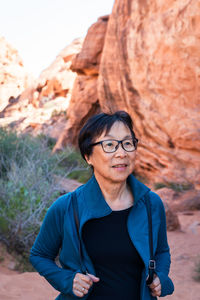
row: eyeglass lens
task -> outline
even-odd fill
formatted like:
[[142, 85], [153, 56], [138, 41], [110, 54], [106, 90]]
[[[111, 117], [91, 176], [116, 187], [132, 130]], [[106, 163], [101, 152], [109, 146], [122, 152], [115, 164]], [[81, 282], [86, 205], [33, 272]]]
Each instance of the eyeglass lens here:
[[126, 151], [130, 151], [130, 152], [135, 150], [136, 148], [135, 142], [131, 139], [125, 139], [127, 140], [119, 141], [115, 140], [111, 140], [103, 141], [102, 144], [103, 150], [106, 152], [115, 152], [118, 148], [120, 143], [122, 144], [122, 148]]

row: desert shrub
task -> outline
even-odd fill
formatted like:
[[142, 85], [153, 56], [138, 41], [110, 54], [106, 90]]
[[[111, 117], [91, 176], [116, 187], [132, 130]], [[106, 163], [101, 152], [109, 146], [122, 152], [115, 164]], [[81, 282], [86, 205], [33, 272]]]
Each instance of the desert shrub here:
[[1, 233], [9, 248], [14, 249], [18, 252], [22, 253], [28, 250], [32, 244], [38, 231], [47, 209], [59, 194], [59, 188], [58, 184], [55, 184], [53, 174], [48, 170], [47, 166], [43, 166], [41, 161], [28, 160], [27, 163], [22, 166], [18, 166], [17, 164], [13, 163], [10, 169], [7, 173], [7, 180], [0, 180], [0, 227]]
[[45, 140], [40, 138], [35, 138], [29, 135], [25, 135], [17, 136], [17, 133], [4, 128], [0, 128], [0, 177], [6, 178], [9, 171], [14, 163], [21, 167], [26, 164], [28, 160], [37, 161], [38, 159], [43, 162], [42, 167], [44, 168], [48, 166], [49, 168], [54, 165], [55, 159], [51, 154], [51, 149], [49, 148], [47, 143], [48, 139]]
[[51, 114], [51, 118], [52, 118], [60, 116], [61, 118], [61, 116], [66, 117], [66, 111], [65, 111], [54, 109]]
[[194, 272], [195, 273], [194, 278], [196, 281], [200, 282], [200, 257], [198, 257], [198, 260], [196, 262]]
[[0, 128], [0, 240], [6, 244], [10, 250], [15, 250], [26, 258], [39, 230], [45, 214], [48, 208], [53, 202], [63, 191], [63, 186], [60, 185], [55, 175], [68, 176], [75, 171], [79, 172], [77, 179], [81, 176], [82, 171], [89, 174], [87, 167], [81, 158], [80, 154], [70, 147], [63, 152], [52, 154], [52, 149], [55, 143], [55, 141], [42, 135], [35, 137], [28, 135], [19, 135], [6, 129]]
[[157, 190], [163, 188], [168, 186], [166, 184], [161, 182], [158, 182], [154, 184], [154, 188]]
[[70, 151], [70, 149], [66, 149], [63, 153], [57, 155], [61, 155], [63, 156], [59, 163], [58, 164], [58, 170], [60, 171], [60, 175], [64, 175], [64, 171], [65, 173], [67, 169], [68, 170], [68, 174], [67, 176], [68, 178], [76, 180], [82, 183], [84, 183], [88, 181], [92, 174], [92, 170], [91, 169], [83, 159], [78, 151]]
[[53, 146], [54, 147], [56, 143], [56, 139], [45, 135], [41, 133], [42, 134], [37, 135], [37, 137], [36, 138], [39, 143], [44, 143], [49, 149], [53, 150]]
[[87, 169], [85, 170], [75, 170], [71, 172], [68, 176], [68, 178], [76, 180], [80, 182], [80, 183], [84, 183], [88, 181], [90, 178], [92, 174], [92, 170], [90, 168], [89, 170]]
[[189, 190], [193, 187], [191, 183], [187, 183], [185, 182], [181, 183], [171, 182], [166, 183], [160, 182], [158, 182], [154, 184], [154, 187], [156, 190], [165, 187], [169, 188], [177, 192], [182, 192], [188, 190]]

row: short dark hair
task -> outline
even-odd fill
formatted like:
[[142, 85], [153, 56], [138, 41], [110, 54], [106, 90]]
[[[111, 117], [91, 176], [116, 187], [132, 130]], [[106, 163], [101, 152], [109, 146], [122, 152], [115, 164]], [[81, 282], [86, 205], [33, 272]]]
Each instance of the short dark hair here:
[[107, 134], [115, 122], [121, 122], [130, 129], [130, 130], [133, 140], [137, 141], [135, 134], [133, 130], [133, 124], [130, 116], [127, 112], [123, 111], [118, 111], [112, 114], [101, 113], [97, 115], [95, 115], [88, 119], [84, 126], [83, 127], [80, 131], [78, 138], [78, 142], [80, 151], [83, 158], [88, 157], [92, 154], [93, 147], [92, 144], [93, 144], [95, 139], [99, 136], [105, 131], [106, 133]]

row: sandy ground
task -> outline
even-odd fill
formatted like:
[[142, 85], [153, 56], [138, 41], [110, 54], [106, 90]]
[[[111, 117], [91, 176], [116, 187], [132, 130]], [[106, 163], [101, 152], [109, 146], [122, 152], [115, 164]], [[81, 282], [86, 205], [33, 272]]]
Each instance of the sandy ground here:
[[179, 214], [179, 219], [181, 223], [182, 232], [168, 232], [168, 239], [171, 250], [171, 256], [172, 262], [170, 274], [175, 286], [175, 291], [173, 295], [163, 298], [166, 300], [200, 300], [200, 282], [196, 282], [193, 278], [195, 274], [194, 271], [194, 267], [197, 260], [200, 259], [200, 211], [194, 213], [194, 215], [189, 215]]
[[[200, 283], [193, 280], [195, 263], [198, 257], [200, 258], [200, 211], [196, 211], [191, 215], [186, 215], [182, 213], [179, 213], [179, 217], [181, 224], [181, 232], [168, 232], [168, 238], [171, 249], [172, 261], [170, 276], [173, 280], [175, 285], [175, 291], [173, 295], [163, 298], [166, 300], [200, 300]], [[40, 276], [36, 273], [26, 273], [18, 274], [17, 272], [9, 270], [9, 264], [13, 265], [12, 262], [8, 262], [8, 259], [4, 259], [4, 261], [0, 262], [0, 300], [51, 300], [55, 299], [58, 293]]]

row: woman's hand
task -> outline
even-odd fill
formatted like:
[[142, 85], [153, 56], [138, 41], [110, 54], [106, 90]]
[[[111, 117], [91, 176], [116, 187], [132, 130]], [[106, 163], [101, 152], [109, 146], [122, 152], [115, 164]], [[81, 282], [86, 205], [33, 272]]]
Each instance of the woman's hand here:
[[81, 297], [82, 297], [88, 293], [88, 291], [94, 282], [98, 282], [100, 279], [97, 277], [91, 274], [89, 274], [85, 275], [81, 273], [77, 273], [74, 278], [73, 283], [73, 292], [76, 296]]
[[161, 294], [161, 285], [159, 277], [156, 275], [154, 275], [154, 277], [153, 281], [149, 286], [149, 287], [151, 290], [151, 295], [154, 297], [160, 296]]

